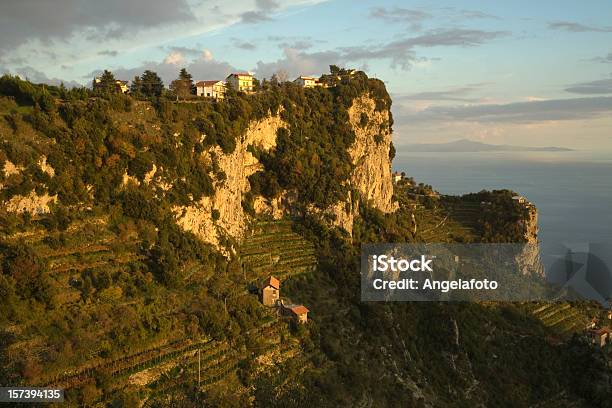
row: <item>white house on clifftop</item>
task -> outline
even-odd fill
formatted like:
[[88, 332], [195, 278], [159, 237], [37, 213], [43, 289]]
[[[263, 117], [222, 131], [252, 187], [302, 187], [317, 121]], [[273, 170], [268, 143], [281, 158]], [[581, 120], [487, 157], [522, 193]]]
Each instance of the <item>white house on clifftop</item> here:
[[323, 85], [319, 80], [319, 79], [315, 77], [305, 76], [301, 76], [297, 78], [292, 82], [294, 83], [305, 88], [312, 88], [317, 86], [321, 86]]
[[198, 81], [196, 84], [196, 95], [216, 99], [223, 99], [225, 92], [225, 85], [223, 81], [219, 80], [206, 80], [202, 81]]

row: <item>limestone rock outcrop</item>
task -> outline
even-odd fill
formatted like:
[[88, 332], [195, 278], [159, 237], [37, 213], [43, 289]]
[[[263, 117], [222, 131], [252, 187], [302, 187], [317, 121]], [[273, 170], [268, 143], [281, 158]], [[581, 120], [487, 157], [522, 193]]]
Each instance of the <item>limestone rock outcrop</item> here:
[[275, 147], [277, 130], [287, 125], [277, 114], [252, 123], [241, 138], [237, 142], [235, 150], [229, 154], [224, 154], [218, 146], [214, 147], [203, 153], [203, 160], [216, 161], [219, 168], [225, 176], [222, 180], [212, 174], [216, 192], [210, 197], [204, 197], [193, 205], [174, 208], [178, 224], [184, 229], [192, 232], [206, 242], [219, 247], [224, 236], [239, 240], [243, 237], [247, 226], [248, 216], [241, 205], [245, 195], [251, 188], [247, 177], [264, 168], [248, 150], [249, 145], [255, 146], [265, 151]]

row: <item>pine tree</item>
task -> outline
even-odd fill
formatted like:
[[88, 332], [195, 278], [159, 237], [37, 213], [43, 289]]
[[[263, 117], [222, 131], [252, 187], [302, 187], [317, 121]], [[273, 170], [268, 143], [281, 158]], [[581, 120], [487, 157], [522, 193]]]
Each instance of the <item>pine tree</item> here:
[[135, 96], [143, 95], [142, 94], [142, 81], [140, 77], [136, 76], [135, 76], [130, 86], [130, 93]]
[[151, 97], [158, 97], [162, 94], [164, 86], [162, 81], [160, 77], [154, 71], [146, 70], [141, 77], [141, 91], [144, 96]]
[[93, 88], [103, 93], [113, 93], [117, 92], [117, 85], [116, 80], [112, 72], [108, 71], [109, 70], [104, 70], [102, 74], [98, 79], [99, 81], [94, 80]]
[[191, 94], [195, 94], [196, 92], [196, 88], [193, 81], [191, 73], [190, 75], [186, 69], [187, 68], [182, 68], [179, 73], [179, 77], [178, 79], [185, 82], [187, 88]]

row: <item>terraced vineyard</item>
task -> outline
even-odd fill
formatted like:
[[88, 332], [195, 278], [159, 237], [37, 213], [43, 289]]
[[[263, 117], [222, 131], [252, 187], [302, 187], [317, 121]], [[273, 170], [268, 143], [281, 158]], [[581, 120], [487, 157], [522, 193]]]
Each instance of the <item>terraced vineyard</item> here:
[[531, 314], [542, 322], [546, 326], [555, 330], [560, 334], [564, 336], [569, 336], [575, 333], [579, 333], [583, 331], [589, 321], [591, 320], [592, 316], [588, 315], [588, 310], [583, 307], [578, 308], [567, 302], [556, 302], [552, 303], [530, 303], [526, 305], [527, 309]]
[[254, 226], [252, 234], [246, 238], [241, 248], [241, 263], [251, 281], [273, 275], [279, 279], [311, 272], [316, 265], [316, 259], [314, 255], [314, 246], [292, 230], [291, 221], [285, 220], [260, 222]]
[[428, 208], [417, 202], [413, 211], [417, 225], [417, 238], [421, 241], [431, 243], [455, 242], [459, 241], [466, 242], [477, 241], [479, 235], [478, 216], [480, 209], [479, 203], [463, 202], [445, 202], [443, 196], [434, 208]]
[[200, 355], [196, 352], [191, 353], [183, 359], [172, 369], [162, 374], [148, 385], [153, 397], [167, 395], [173, 388], [180, 387], [185, 384], [197, 384], [199, 379], [201, 391], [207, 391], [213, 386], [236, 374], [238, 367], [244, 362], [252, 358], [256, 365], [259, 373], [273, 367], [276, 368], [292, 360], [303, 362], [302, 366], [307, 367], [299, 340], [290, 335], [287, 324], [278, 319], [274, 311], [270, 310], [270, 314], [259, 322], [259, 326], [244, 335], [259, 340], [256, 346], [247, 347], [248, 353], [241, 353], [227, 342], [212, 341], [199, 348]]

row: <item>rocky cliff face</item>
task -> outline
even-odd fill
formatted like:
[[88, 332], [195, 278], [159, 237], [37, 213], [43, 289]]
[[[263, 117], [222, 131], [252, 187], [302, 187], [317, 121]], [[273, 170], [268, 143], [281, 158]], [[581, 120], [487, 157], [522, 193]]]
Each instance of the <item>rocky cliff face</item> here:
[[[243, 209], [243, 202], [250, 189], [248, 177], [264, 167], [249, 150], [250, 145], [264, 151], [272, 150], [276, 147], [277, 131], [281, 128], [290, 128], [278, 115], [270, 115], [264, 119], [252, 122], [236, 143], [236, 149], [230, 154], [224, 153], [219, 146], [208, 148], [198, 157], [206, 167], [214, 169], [210, 174], [214, 185], [214, 194], [187, 205], [171, 207], [177, 222], [184, 230], [192, 232], [204, 241], [220, 249], [227, 247], [227, 239], [237, 241], [242, 240], [251, 216]], [[354, 168], [350, 177], [346, 182], [351, 192], [345, 201], [336, 203], [325, 210], [308, 207], [314, 213], [325, 215], [325, 219], [352, 234], [353, 221], [358, 214], [361, 201], [385, 213], [394, 212], [398, 206], [393, 200], [393, 189], [389, 154], [391, 143], [390, 112], [386, 109], [378, 110], [376, 98], [365, 94], [355, 99], [348, 110], [349, 123], [355, 135], [355, 139], [348, 152]], [[142, 179], [125, 172], [117, 188], [122, 190], [131, 185], [137, 187], [150, 186], [162, 197], [177, 180], [166, 179], [164, 169], [153, 163], [152, 168]], [[296, 211], [297, 205], [295, 191], [284, 191], [278, 198], [270, 200], [260, 196], [255, 197], [253, 205], [256, 213], [278, 218]], [[11, 212], [29, 212], [33, 214], [49, 213], [51, 204], [59, 200], [56, 196], [32, 194], [12, 197], [4, 203], [4, 208]], [[5, 178], [19, 174], [23, 169], [5, 159], [0, 167]], [[48, 164], [45, 156], [40, 156], [38, 163], [39, 168], [50, 177], [55, 177], [55, 170]], [[148, 119], [152, 128], [160, 129], [153, 115]]]
[[356, 135], [355, 141], [349, 152], [355, 168], [351, 178], [351, 186], [357, 189], [360, 193], [360, 198], [385, 213], [394, 212], [398, 207], [398, 203], [393, 201], [393, 187], [391, 175], [391, 162], [389, 156], [391, 141], [390, 116], [388, 110], [376, 111], [376, 101], [366, 95], [355, 99], [349, 111], [350, 122]]
[[346, 202], [340, 202], [327, 210], [327, 214], [332, 215], [335, 220], [334, 225], [344, 229], [351, 235], [355, 216], [359, 213], [359, 200], [363, 200], [373, 207], [385, 213], [389, 213], [398, 209], [398, 203], [393, 200], [393, 187], [391, 175], [391, 161], [389, 155], [391, 144], [390, 114], [388, 110], [376, 111], [376, 100], [366, 95], [355, 99], [348, 111], [350, 123], [355, 133], [355, 141], [349, 150], [350, 157], [355, 167], [349, 182], [350, 187], [359, 193], [356, 197], [349, 196]]
[[177, 206], [173, 209], [177, 218], [177, 222], [183, 229], [193, 232], [204, 241], [219, 247], [224, 236], [239, 240], [243, 237], [248, 221], [248, 216], [241, 205], [245, 195], [250, 189], [248, 177], [257, 171], [261, 170], [262, 166], [254, 156], [247, 150], [249, 146], [255, 146], [266, 151], [276, 146], [277, 129], [287, 126], [279, 116], [271, 116], [263, 120], [253, 122], [237, 143], [234, 153], [224, 154], [221, 149], [217, 146], [202, 153], [202, 160], [210, 162], [216, 162], [224, 177], [213, 176], [215, 187], [215, 194], [210, 197], [204, 197], [198, 202], [190, 206], [182, 207]]
[[[17, 213], [29, 213], [33, 215], [41, 215], [51, 212], [51, 206], [57, 202], [57, 195], [52, 196], [47, 193], [39, 194], [35, 191], [31, 191], [26, 195], [15, 195], [8, 200], [2, 202], [3, 209], [8, 212]], [[20, 175], [25, 168], [14, 164], [7, 159], [2, 167], [5, 178]], [[52, 177], [55, 175], [54, 169], [47, 163], [47, 159], [44, 155], [39, 158], [38, 165], [41, 171]], [[4, 188], [4, 184], [0, 183], [0, 191]]]
[[525, 206], [527, 210], [528, 216], [521, 222], [521, 226], [523, 230], [523, 237], [527, 243], [536, 244], [538, 243], [538, 214], [537, 209], [534, 205], [530, 203], [526, 203]]
[[[178, 224], [186, 230], [194, 233], [206, 242], [220, 248], [224, 236], [240, 241], [244, 235], [249, 219], [242, 206], [243, 198], [250, 189], [248, 177], [257, 171], [262, 170], [262, 166], [248, 150], [248, 146], [255, 146], [264, 150], [275, 149], [277, 130], [288, 125], [278, 116], [271, 116], [263, 120], [252, 123], [237, 144], [235, 151], [230, 154], [224, 154], [218, 146], [203, 153], [203, 160], [216, 161], [226, 178], [222, 180], [215, 179], [215, 194], [211, 197], [204, 197], [194, 205], [174, 208]], [[340, 202], [325, 211], [325, 215], [332, 215], [333, 224], [344, 229], [351, 235], [354, 218], [358, 213], [358, 200], [364, 200], [374, 207], [386, 213], [395, 211], [399, 205], [392, 200], [393, 192], [389, 154], [391, 139], [391, 131], [388, 111], [376, 111], [376, 101], [367, 95], [355, 99], [349, 111], [350, 122], [356, 137], [349, 153], [355, 167], [349, 183], [351, 188], [359, 192], [357, 200], [349, 196], [346, 202]], [[258, 214], [266, 214], [278, 219], [291, 211], [291, 192], [285, 192], [279, 199], [269, 200], [262, 197], [255, 197], [254, 208]], [[313, 212], [321, 212], [311, 208]]]
[[538, 217], [537, 208], [532, 204], [528, 202], [523, 204], [527, 211], [527, 215], [519, 224], [522, 230], [522, 234], [524, 241], [527, 245], [523, 247], [521, 252], [517, 258], [517, 262], [521, 270], [522, 274], [526, 275], [534, 273], [540, 275], [544, 275], [544, 269], [541, 263], [538, 235]]

